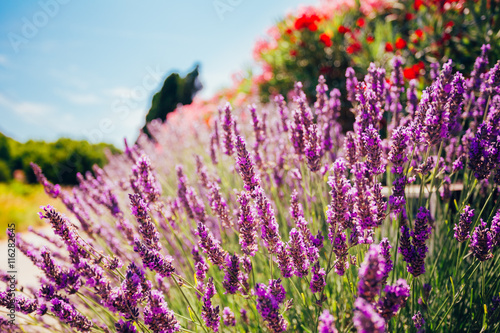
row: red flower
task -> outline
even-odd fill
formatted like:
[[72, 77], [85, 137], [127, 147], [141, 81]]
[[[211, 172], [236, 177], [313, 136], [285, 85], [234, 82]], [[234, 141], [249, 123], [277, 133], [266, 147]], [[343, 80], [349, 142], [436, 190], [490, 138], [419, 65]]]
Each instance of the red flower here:
[[445, 28], [450, 28], [454, 26], [454, 22], [452, 21], [450, 21], [445, 24]]
[[399, 36], [396, 40], [395, 44], [396, 48], [401, 49], [405, 48], [407, 45], [406, 41], [400, 37]]
[[289, 54], [293, 57], [295, 57], [297, 54], [297, 50], [293, 49], [291, 50], [290, 50]]
[[348, 28], [342, 25], [340, 25], [338, 29], [338, 31], [340, 34], [344, 34], [349, 32], [352, 31]]
[[424, 34], [422, 30], [421, 29], [417, 29], [415, 32], [415, 33], [418, 38], [422, 38]]
[[366, 37], [367, 44], [368, 43], [370, 44], [374, 42], [374, 37], [370, 35]]
[[330, 37], [326, 33], [322, 33], [319, 37], [320, 42], [321, 42], [327, 47], [331, 47], [333, 44]]
[[415, 72], [413, 67], [405, 67], [403, 71], [404, 77], [409, 80], [418, 78], [417, 77], [418, 72]]
[[318, 28], [316, 24], [317, 23], [311, 23], [308, 27], [309, 30], [313, 32], [317, 30]]
[[413, 15], [415, 14], [410, 13], [406, 13], [405, 18], [406, 22], [407, 21], [413, 20], [415, 16]]
[[423, 4], [423, 0], [415, 0], [413, 6], [416, 11], [420, 10], [419, 9]]
[[363, 26], [364, 28], [365, 22], [364, 18], [359, 18], [356, 23], [357, 25], [358, 26], [362, 28]]
[[287, 28], [285, 32], [286, 34], [291, 35], [293, 32], [294, 31], [290, 28]]
[[394, 51], [394, 47], [393, 46], [390, 42], [386, 42], [385, 47], [385, 51], [388, 52], [392, 52]]
[[306, 28], [310, 30], [311, 31], [315, 31], [317, 30], [317, 26], [316, 22], [321, 20], [320, 19], [316, 14], [309, 15], [305, 14], [296, 19], [296, 20], [294, 24], [295, 29], [298, 30], [304, 29]]
[[361, 44], [358, 42], [354, 42], [354, 43], [347, 47], [346, 50], [347, 53], [350, 54], [356, 53], [362, 49]]

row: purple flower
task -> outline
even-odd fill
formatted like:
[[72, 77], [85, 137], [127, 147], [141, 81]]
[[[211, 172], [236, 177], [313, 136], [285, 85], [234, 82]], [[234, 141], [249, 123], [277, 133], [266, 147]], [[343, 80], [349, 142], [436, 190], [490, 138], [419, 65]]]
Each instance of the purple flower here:
[[306, 157], [306, 161], [309, 169], [313, 172], [316, 172], [320, 170], [321, 146], [319, 142], [319, 138], [318, 129], [316, 124], [312, 124], [307, 130], [308, 131], [307, 140], [305, 141], [305, 145], [304, 152]]
[[159, 239], [159, 234], [155, 225], [152, 221], [150, 216], [148, 212], [148, 208], [146, 203], [143, 199], [141, 194], [129, 194], [131, 205], [131, 209], [132, 213], [136, 218], [139, 225], [139, 232], [141, 235], [145, 244], [152, 249], [158, 251], [162, 248]]
[[372, 244], [365, 256], [365, 259], [358, 272], [359, 278], [358, 296], [373, 304], [375, 299], [380, 293], [382, 285], [387, 278], [386, 273], [386, 260], [380, 253], [380, 245]]
[[383, 318], [377, 313], [372, 304], [371, 304], [362, 297], [358, 297], [354, 304], [355, 307], [353, 321], [354, 325], [359, 333], [381, 333], [385, 332], [385, 322]]
[[485, 261], [492, 258], [492, 254], [491, 252], [493, 244], [492, 243], [492, 235], [485, 222], [481, 218], [480, 225], [476, 227], [472, 235], [470, 246], [471, 251], [474, 256], [480, 261]]
[[238, 201], [240, 205], [240, 212], [238, 221], [239, 229], [239, 243], [242, 249], [242, 252], [250, 256], [254, 256], [258, 249], [257, 238], [257, 223], [255, 220], [250, 202], [250, 195], [246, 192], [242, 191], [238, 197]]
[[392, 247], [389, 242], [387, 238], [383, 238], [379, 244], [379, 251], [380, 255], [384, 258], [385, 262], [385, 264], [383, 274], [384, 276], [382, 285], [383, 284], [385, 284], [389, 275], [389, 274], [393, 267], [393, 263], [391, 259], [390, 249], [392, 249]]
[[207, 327], [211, 328], [214, 332], [218, 332], [220, 324], [219, 306], [214, 307], [212, 304], [211, 299], [216, 293], [215, 285], [213, 283], [213, 278], [209, 278], [206, 284], [202, 300], [203, 303], [201, 315]]
[[219, 220], [224, 228], [228, 228], [233, 225], [233, 223], [230, 218], [230, 213], [225, 200], [222, 196], [220, 192], [220, 187], [215, 183], [210, 183], [209, 187], [210, 191], [209, 201], [212, 210], [217, 216]]
[[348, 194], [351, 189], [351, 186], [345, 175], [346, 169], [345, 160], [338, 158], [331, 167], [332, 176], [329, 176], [328, 183], [332, 189], [330, 192], [331, 198], [331, 202], [327, 209], [327, 220], [329, 227], [329, 239], [333, 244], [336, 231], [339, 226], [343, 227], [344, 230], [351, 226], [350, 219], [350, 214], [348, 210], [347, 199], [348, 201]]
[[498, 210], [492, 220], [490, 229], [492, 237], [492, 245], [498, 247], [500, 246], [500, 210]]
[[294, 275], [300, 277], [307, 276], [310, 263], [307, 255], [303, 237], [301, 233], [297, 229], [293, 228], [290, 232], [290, 239], [287, 245], [287, 249], [290, 254], [294, 268]]
[[420, 207], [419, 211], [415, 220], [415, 225], [414, 229], [411, 233], [411, 243], [410, 240], [410, 230], [406, 224], [402, 225], [401, 230], [400, 248], [399, 252], [403, 255], [403, 259], [407, 262], [407, 271], [416, 277], [424, 273], [425, 273], [425, 259], [428, 249], [425, 243], [427, 239], [429, 239], [432, 228], [431, 227], [432, 218], [429, 211], [424, 207]]
[[326, 273], [324, 269], [320, 267], [319, 262], [319, 261], [313, 265], [312, 272], [312, 276], [310, 284], [310, 288], [313, 293], [322, 292], [326, 284], [325, 277]]
[[57, 198], [59, 195], [61, 191], [60, 185], [59, 184], [53, 185], [51, 182], [50, 183], [42, 172], [41, 168], [36, 164], [32, 162], [30, 165], [36, 177], [38, 182], [43, 186], [45, 191], [49, 196], [53, 198]]
[[195, 217], [187, 196], [187, 178], [184, 173], [181, 165], [177, 165], [176, 169], [178, 180], [178, 186], [177, 195], [180, 200], [185, 211], [187, 216], [192, 219]]
[[471, 209], [469, 205], [465, 205], [463, 212], [460, 215], [458, 226], [456, 223], [454, 229], [455, 231], [454, 236], [459, 242], [463, 242], [470, 238], [469, 231], [470, 231], [470, 227], [472, 223], [472, 219], [474, 215], [474, 209]]
[[288, 110], [286, 104], [282, 95], [278, 95], [275, 97], [275, 101], [278, 106], [278, 109], [281, 120], [282, 128], [283, 132], [287, 132], [289, 128], [288, 127]]
[[212, 265], [223, 266], [226, 255], [226, 251], [221, 247], [220, 243], [207, 228], [204, 223], [198, 223], [197, 228], [197, 233], [200, 239], [198, 243], [199, 245], [207, 255], [208, 259], [214, 264]]
[[223, 324], [229, 327], [234, 327], [236, 324], [235, 316], [234, 314], [229, 307], [225, 307], [223, 310]]
[[380, 315], [388, 322], [392, 317], [396, 315], [400, 308], [406, 307], [406, 301], [409, 296], [410, 288], [407, 283], [405, 279], [399, 279], [395, 285], [387, 286], [384, 288], [385, 295], [379, 299], [377, 309]]
[[239, 264], [240, 260], [237, 254], [232, 254], [234, 255], [227, 254], [225, 261], [225, 274], [224, 278], [223, 285], [226, 291], [225, 293], [234, 294], [237, 292], [240, 287], [241, 278], [240, 273], [240, 269]]
[[293, 274], [293, 265], [290, 254], [289, 253], [287, 249], [282, 242], [277, 247], [276, 258], [278, 265], [279, 268], [283, 277], [285, 278], [289, 278], [294, 275]]
[[245, 142], [242, 136], [237, 136], [236, 140], [237, 158], [236, 158], [238, 169], [243, 181], [245, 190], [249, 192], [253, 195], [253, 193], [260, 185], [260, 180], [254, 169], [254, 165], [253, 161], [246, 148]]
[[276, 253], [278, 244], [282, 243], [281, 237], [279, 233], [279, 226], [276, 220], [275, 214], [273, 209], [269, 200], [265, 194], [262, 188], [258, 187], [255, 191], [255, 205], [258, 217], [259, 217], [261, 226], [261, 236], [264, 244], [270, 253]]
[[80, 313], [74, 306], [62, 299], [58, 298], [53, 298], [50, 302], [51, 306], [50, 310], [58, 319], [72, 327], [82, 332], [88, 332], [93, 325], [92, 321]]
[[143, 265], [151, 270], [156, 272], [164, 277], [170, 277], [173, 272], [174, 274], [175, 270], [172, 264], [173, 260], [172, 256], [163, 256], [157, 251], [148, 247], [138, 239], [135, 239], [134, 246], [134, 251], [138, 253], [143, 261]]
[[367, 151], [367, 155], [366, 166], [368, 168], [368, 172], [373, 176], [381, 175], [385, 170], [385, 165], [382, 161], [382, 151], [380, 135], [376, 129], [371, 125], [363, 132], [362, 137], [363, 144]]
[[337, 329], [335, 328], [334, 319], [334, 318], [326, 308], [322, 313], [319, 318], [318, 331], [318, 333], [338, 333]]
[[234, 147], [235, 135], [234, 131], [235, 121], [231, 113], [231, 106], [229, 102], [227, 102], [224, 107], [223, 113], [225, 117], [221, 121], [223, 141], [223, 153], [229, 156], [232, 156], [234, 152]]
[[163, 294], [156, 290], [152, 290], [150, 295], [148, 304], [144, 310], [144, 322], [153, 332], [158, 333], [171, 333], [179, 331], [181, 328], [175, 316], [173, 311], [169, 310], [167, 304], [164, 300]]
[[424, 333], [425, 331], [425, 321], [420, 311], [418, 311], [412, 318], [415, 327], [418, 333]]
[[356, 101], [356, 95], [358, 91], [358, 81], [355, 75], [355, 72], [353, 68], [349, 67], [348, 67], [345, 74], [346, 78], [347, 99], [349, 101], [353, 103]]
[[279, 308], [280, 303], [277, 298], [273, 294], [271, 289], [264, 284], [256, 284], [254, 291], [256, 298], [257, 305], [256, 306], [258, 311], [267, 325], [270, 331], [274, 333], [277, 333], [286, 331], [288, 324], [280, 313]]
[[130, 179], [131, 187], [137, 195], [142, 193], [143, 198], [149, 203], [154, 203], [160, 198], [161, 194], [161, 187], [153, 170], [150, 159], [146, 155], [142, 155], [137, 161], [132, 170], [132, 175]]
[[137, 331], [136, 327], [134, 326], [133, 322], [127, 321], [123, 321], [123, 319], [120, 319], [120, 321], [115, 323], [115, 328], [117, 333], [136, 333]]
[[468, 90], [471, 91], [477, 91], [480, 89], [482, 81], [482, 75], [486, 70], [489, 62], [488, 59], [488, 54], [491, 48], [490, 44], [484, 44], [481, 48], [481, 55], [476, 58], [473, 69], [471, 73], [470, 77], [467, 82]]

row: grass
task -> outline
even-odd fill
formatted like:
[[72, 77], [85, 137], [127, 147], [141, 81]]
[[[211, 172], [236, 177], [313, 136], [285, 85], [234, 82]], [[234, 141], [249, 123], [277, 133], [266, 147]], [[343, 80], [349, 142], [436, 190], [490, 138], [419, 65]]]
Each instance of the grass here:
[[51, 198], [46, 195], [41, 185], [34, 185], [22, 183], [17, 181], [8, 183], [0, 183], [0, 239], [5, 239], [6, 235], [5, 231], [8, 225], [14, 223], [16, 226], [16, 231], [26, 231], [30, 225], [34, 227], [44, 225], [44, 222], [38, 217], [39, 206], [49, 204], [59, 209], [65, 210], [63, 205], [60, 201]]

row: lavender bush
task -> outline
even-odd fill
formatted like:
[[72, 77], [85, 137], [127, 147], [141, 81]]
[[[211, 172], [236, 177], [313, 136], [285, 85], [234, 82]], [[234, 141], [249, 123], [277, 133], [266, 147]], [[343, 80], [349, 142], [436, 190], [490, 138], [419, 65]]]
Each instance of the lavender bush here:
[[[16, 295], [0, 292], [0, 304], [5, 307], [14, 302], [19, 316], [16, 326], [2, 319], [2, 332], [56, 331], [61, 332], [290, 332], [479, 331], [499, 329], [500, 213], [500, 61], [489, 68], [486, 50], [478, 59], [472, 75], [455, 71], [452, 62], [433, 66], [433, 83], [418, 95], [415, 81], [403, 82], [400, 58], [395, 58], [393, 74], [371, 64], [364, 81], [348, 80], [347, 89], [356, 119], [353, 131], [344, 135], [337, 121], [340, 91], [329, 89], [319, 77], [316, 103], [308, 103], [300, 83], [296, 84], [289, 104], [279, 95], [275, 103], [234, 110], [227, 103], [208, 128], [200, 124], [152, 123], [148, 128], [155, 141], [144, 135], [121, 155], [110, 156], [108, 165], [78, 177], [80, 184], [68, 192], [47, 181], [37, 166], [32, 166], [48, 194], [61, 200], [72, 215], [67, 218], [49, 206], [41, 207], [40, 217], [51, 225], [59, 239], [45, 235], [51, 246], [39, 248], [18, 238], [17, 246], [41, 271], [39, 286], [18, 287]], [[354, 78], [352, 68], [345, 75]]]

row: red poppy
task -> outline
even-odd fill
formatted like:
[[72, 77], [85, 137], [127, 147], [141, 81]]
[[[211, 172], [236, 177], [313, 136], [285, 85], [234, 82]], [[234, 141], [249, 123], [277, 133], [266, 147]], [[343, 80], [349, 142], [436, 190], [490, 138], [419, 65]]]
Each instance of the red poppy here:
[[318, 28], [316, 24], [317, 23], [311, 23], [308, 27], [309, 30], [313, 32], [317, 30]]
[[405, 78], [409, 80], [414, 79], [416, 79], [418, 74], [414, 69], [413, 67], [407, 67], [403, 69], [403, 74]]
[[423, 0], [415, 0], [413, 6], [416, 11], [420, 10], [419, 9], [423, 4]]
[[331, 47], [333, 44], [330, 37], [326, 33], [322, 33], [319, 37], [320, 42], [321, 42], [327, 47]]
[[295, 29], [299, 30], [307, 28], [311, 31], [315, 31], [317, 30], [317, 26], [316, 22], [321, 20], [320, 19], [316, 14], [309, 15], [305, 14], [296, 19], [296, 20], [294, 24]]
[[361, 44], [358, 42], [354, 42], [354, 43], [347, 47], [346, 50], [347, 53], [350, 54], [356, 53], [362, 49]]
[[399, 36], [396, 40], [395, 44], [396, 48], [401, 49], [405, 48], [407, 45], [406, 41], [400, 37]]
[[339, 25], [338, 31], [340, 34], [344, 34], [349, 32], [352, 31], [348, 28], [342, 25], [340, 27]]
[[370, 35], [366, 37], [367, 44], [368, 43], [370, 44], [373, 43], [375, 39], [374, 38], [374, 37]]
[[452, 21], [450, 21], [445, 24], [445, 28], [450, 28], [454, 26], [454, 22]]
[[293, 32], [294, 31], [290, 28], [287, 28], [285, 32], [286, 34], [291, 35]]
[[415, 32], [415, 33], [418, 38], [422, 38], [424, 34], [422, 30], [421, 29], [417, 29]]
[[289, 54], [294, 57], [297, 55], [297, 50], [293, 49], [291, 50], [290, 50]]
[[406, 13], [405, 18], [406, 22], [407, 21], [413, 20], [415, 16], [413, 15], [415, 14], [410, 13]]
[[356, 23], [357, 25], [358, 26], [362, 28], [363, 26], [364, 28], [365, 22], [364, 18], [359, 18]]
[[393, 46], [390, 42], [386, 42], [385, 47], [385, 51], [388, 52], [392, 52], [394, 51], [394, 47]]

